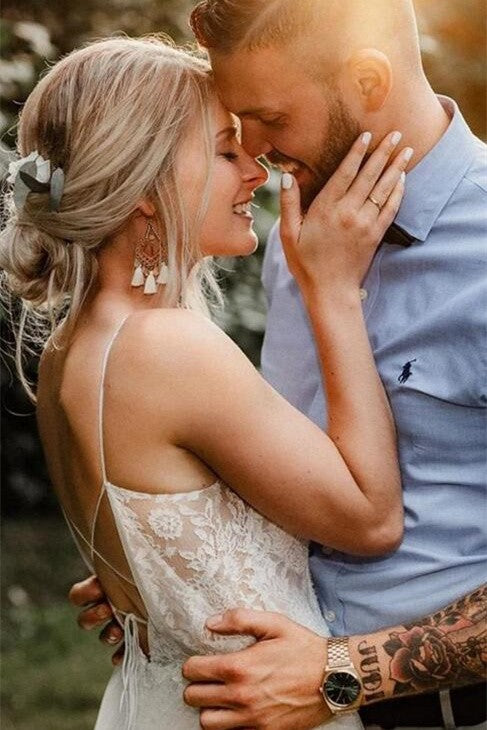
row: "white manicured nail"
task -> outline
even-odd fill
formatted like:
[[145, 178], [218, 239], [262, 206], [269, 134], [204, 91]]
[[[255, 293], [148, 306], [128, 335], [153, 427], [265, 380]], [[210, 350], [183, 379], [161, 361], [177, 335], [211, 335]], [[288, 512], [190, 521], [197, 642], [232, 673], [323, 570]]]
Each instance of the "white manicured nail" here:
[[402, 137], [402, 133], [398, 131], [395, 131], [391, 136], [391, 144], [395, 146], [399, 143]]
[[403, 172], [401, 172], [400, 179], [401, 183], [404, 184], [406, 180], [406, 174], [403, 170]]
[[284, 173], [282, 174], [281, 183], [282, 189], [287, 190], [291, 189], [293, 184], [293, 179], [294, 181], [293, 175], [289, 173]]
[[221, 623], [223, 619], [223, 614], [217, 614], [207, 619], [206, 624], [207, 628], [213, 628], [221, 624]]
[[372, 138], [372, 134], [369, 132], [364, 132], [362, 135], [361, 140], [365, 147], [369, 145]]
[[403, 158], [404, 161], [409, 162], [411, 159], [414, 153], [414, 150], [411, 148], [409, 147], [405, 149], [402, 154]]

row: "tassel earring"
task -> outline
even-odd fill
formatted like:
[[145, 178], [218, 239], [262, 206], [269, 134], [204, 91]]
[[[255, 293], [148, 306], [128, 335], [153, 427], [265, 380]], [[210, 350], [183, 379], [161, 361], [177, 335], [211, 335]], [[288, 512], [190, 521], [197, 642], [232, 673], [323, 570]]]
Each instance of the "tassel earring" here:
[[168, 280], [168, 268], [166, 262], [163, 260], [162, 251], [161, 239], [153, 225], [149, 220], [143, 237], [138, 240], [135, 250], [134, 272], [133, 277], [131, 282], [131, 286], [136, 287], [144, 286], [144, 294], [149, 295], [157, 293], [157, 284], [166, 284]]

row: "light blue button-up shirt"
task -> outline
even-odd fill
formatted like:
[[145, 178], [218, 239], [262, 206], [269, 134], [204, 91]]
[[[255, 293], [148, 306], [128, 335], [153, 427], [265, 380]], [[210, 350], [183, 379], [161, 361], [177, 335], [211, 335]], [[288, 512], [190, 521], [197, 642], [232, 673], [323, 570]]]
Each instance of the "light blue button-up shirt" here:
[[[333, 634], [361, 633], [427, 615], [477, 587], [487, 579], [486, 343], [487, 325], [487, 147], [470, 132], [454, 102], [441, 99], [453, 120], [443, 137], [407, 176], [406, 193], [395, 222], [417, 240], [408, 248], [383, 243], [364, 282], [364, 315], [377, 366], [391, 403], [397, 427], [405, 509], [405, 537], [396, 553], [375, 559], [353, 557], [315, 545], [311, 546], [310, 565], [321, 606]], [[311, 328], [296, 284], [288, 271], [276, 227], [270, 235], [262, 276], [269, 303], [267, 327], [262, 356], [263, 374], [276, 389], [321, 427], [326, 421], [325, 401]]]

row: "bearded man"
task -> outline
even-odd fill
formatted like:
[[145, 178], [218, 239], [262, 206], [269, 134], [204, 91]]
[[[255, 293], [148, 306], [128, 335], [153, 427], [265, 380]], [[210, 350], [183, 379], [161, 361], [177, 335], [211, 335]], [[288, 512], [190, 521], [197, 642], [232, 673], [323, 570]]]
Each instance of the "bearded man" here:
[[[336, 638], [326, 641], [276, 615], [239, 609], [207, 622], [214, 632], [254, 634], [258, 642], [241, 652], [225, 656], [192, 657], [182, 669], [190, 683], [184, 695], [187, 703], [201, 709], [201, 727], [215, 730], [248, 727], [270, 730], [305, 730], [359, 706], [365, 725], [372, 727], [485, 727], [485, 590], [478, 589], [485, 579], [487, 544], [485, 528], [485, 405], [486, 251], [485, 242], [487, 202], [486, 147], [472, 135], [454, 101], [434, 94], [422, 68], [414, 9], [411, 0], [208, 0], [197, 5], [190, 20], [199, 43], [208, 50], [222, 102], [241, 119], [243, 145], [253, 157], [263, 156], [297, 178], [305, 210], [335, 170], [361, 131], [373, 132], [372, 150], [390, 130], [401, 129], [404, 144], [413, 148], [403, 203], [371, 266], [361, 290], [369, 336], [396, 421], [404, 492], [405, 536], [400, 549], [384, 558], [359, 559], [314, 544], [309, 559], [322, 612]], [[270, 306], [261, 364], [265, 378], [293, 404], [322, 427], [326, 401], [310, 327], [299, 293], [285, 262], [276, 225], [267, 246], [263, 276]], [[74, 603], [95, 599], [106, 612], [99, 588], [93, 580], [73, 588]], [[85, 627], [99, 624], [92, 607], [80, 617]], [[109, 626], [104, 636], [120, 636]], [[371, 200], [379, 209], [385, 201]]]

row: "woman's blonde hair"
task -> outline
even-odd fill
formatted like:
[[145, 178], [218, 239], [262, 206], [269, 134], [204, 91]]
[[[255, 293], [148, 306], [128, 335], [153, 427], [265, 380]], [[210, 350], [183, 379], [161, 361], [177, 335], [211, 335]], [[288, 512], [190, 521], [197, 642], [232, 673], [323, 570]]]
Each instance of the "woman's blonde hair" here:
[[[72, 331], [84, 300], [97, 274], [96, 252], [108, 236], [116, 232], [136, 209], [138, 200], [148, 195], [155, 204], [168, 251], [169, 281], [166, 287], [167, 305], [207, 310], [208, 297], [222, 301], [209, 259], [203, 258], [198, 248], [198, 227], [204, 215], [208, 192], [213, 139], [211, 129], [211, 102], [214, 92], [207, 62], [159, 37], [136, 38], [118, 37], [97, 41], [71, 53], [53, 66], [32, 91], [22, 111], [19, 124], [18, 151], [21, 157], [35, 150], [65, 172], [65, 185], [59, 212], [50, 212], [47, 194], [30, 193], [22, 210], [16, 210], [11, 193], [7, 199], [8, 220], [0, 236], [0, 266], [4, 271], [4, 289], [22, 300], [22, 309], [16, 335], [16, 361], [21, 380], [33, 399], [33, 394], [22, 369], [22, 354], [29, 341], [42, 346], [55, 327], [64, 319], [64, 332]], [[185, 209], [174, 163], [191, 128], [201, 128], [209, 167], [197, 217]]]

